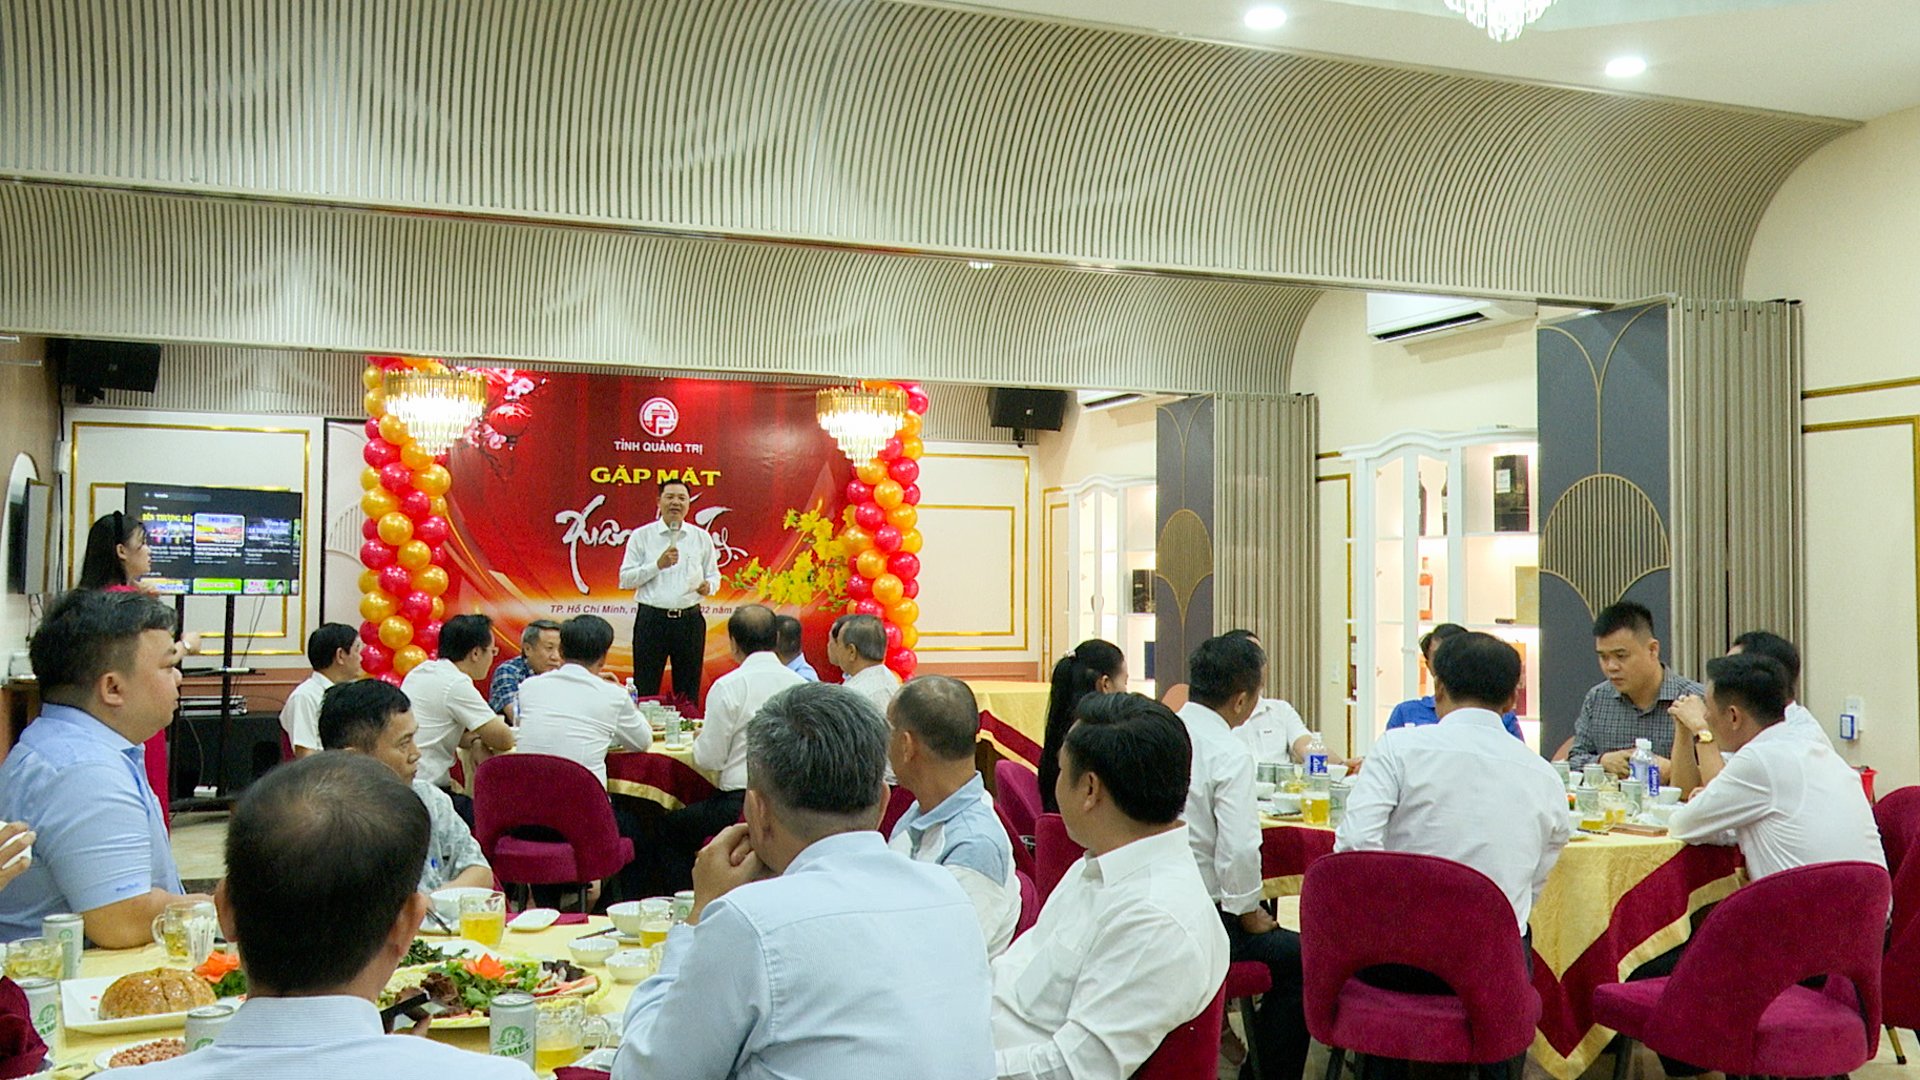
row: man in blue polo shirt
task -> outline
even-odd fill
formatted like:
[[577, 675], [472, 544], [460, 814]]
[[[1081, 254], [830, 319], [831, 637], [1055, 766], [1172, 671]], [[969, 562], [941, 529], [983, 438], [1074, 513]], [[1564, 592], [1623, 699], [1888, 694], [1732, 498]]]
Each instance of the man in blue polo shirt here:
[[29, 646], [32, 668], [41, 687], [43, 706], [0, 767], [0, 820], [26, 822], [35, 832], [33, 865], [0, 895], [0, 942], [38, 935], [44, 915], [70, 912], [83, 915], [85, 936], [95, 945], [120, 949], [150, 942], [152, 919], [183, 892], [157, 800], [147, 781], [142, 744], [171, 723], [181, 677], [174, 665], [173, 612], [153, 598], [133, 592], [75, 591], [57, 600]]
[[899, 783], [917, 797], [891, 832], [890, 847], [917, 860], [942, 865], [951, 872], [975, 907], [990, 958], [1008, 948], [1021, 910], [1020, 888], [1014, 870], [1011, 842], [975, 767], [974, 750], [980, 715], [973, 693], [965, 683], [945, 676], [923, 676], [904, 685], [891, 700], [887, 716], [890, 732], [888, 756]]

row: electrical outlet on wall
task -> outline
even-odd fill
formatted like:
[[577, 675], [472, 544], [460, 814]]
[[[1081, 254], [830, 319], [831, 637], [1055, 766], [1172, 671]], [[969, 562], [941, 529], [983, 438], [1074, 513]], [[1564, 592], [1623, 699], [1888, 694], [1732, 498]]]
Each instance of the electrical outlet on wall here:
[[1857, 741], [1864, 728], [1864, 699], [1859, 696], [1850, 696], [1845, 699], [1842, 711], [1838, 719], [1839, 737], [1844, 741]]

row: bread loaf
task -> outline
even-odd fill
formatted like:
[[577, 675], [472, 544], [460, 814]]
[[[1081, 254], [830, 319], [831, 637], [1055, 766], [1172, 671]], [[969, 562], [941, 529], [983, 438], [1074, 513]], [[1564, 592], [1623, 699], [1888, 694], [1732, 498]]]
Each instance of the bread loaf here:
[[99, 1019], [104, 1020], [183, 1012], [205, 1005], [215, 1004], [217, 1000], [206, 980], [189, 971], [170, 968], [157, 968], [122, 976], [111, 984], [101, 996], [97, 1012]]

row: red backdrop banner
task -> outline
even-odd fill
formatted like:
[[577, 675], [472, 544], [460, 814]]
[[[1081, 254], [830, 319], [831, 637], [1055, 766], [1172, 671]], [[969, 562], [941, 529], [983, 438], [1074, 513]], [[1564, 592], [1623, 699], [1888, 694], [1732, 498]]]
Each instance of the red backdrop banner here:
[[634, 599], [617, 581], [628, 533], [656, 519], [657, 484], [668, 477], [687, 481], [694, 499], [688, 519], [712, 533], [719, 553], [722, 587], [708, 599], [706, 685], [732, 667], [723, 623], [735, 606], [758, 601], [801, 619], [809, 662], [826, 673], [825, 642], [830, 623], [844, 608], [845, 565], [835, 538], [850, 465], [814, 418], [814, 389], [777, 384], [500, 370], [488, 370], [489, 408], [473, 442], [457, 444], [450, 454], [452, 544], [460, 585], [450, 612], [482, 611], [494, 617], [505, 660], [515, 654], [521, 630], [532, 620], [594, 613], [613, 623], [617, 640], [608, 666], [630, 674]]

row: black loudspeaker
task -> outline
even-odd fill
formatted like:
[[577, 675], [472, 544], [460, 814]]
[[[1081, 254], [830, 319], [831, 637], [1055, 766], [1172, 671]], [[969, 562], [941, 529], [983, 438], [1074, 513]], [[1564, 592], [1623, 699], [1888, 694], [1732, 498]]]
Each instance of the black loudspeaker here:
[[48, 344], [62, 383], [76, 387], [79, 397], [97, 396], [98, 391], [112, 389], [152, 393], [156, 388], [162, 347], [156, 344], [130, 342], [71, 339], [56, 339]]
[[1006, 388], [993, 388], [989, 394], [990, 424], [995, 427], [1010, 428], [1020, 431], [1058, 431], [1062, 429], [1070, 395], [1068, 391]]

